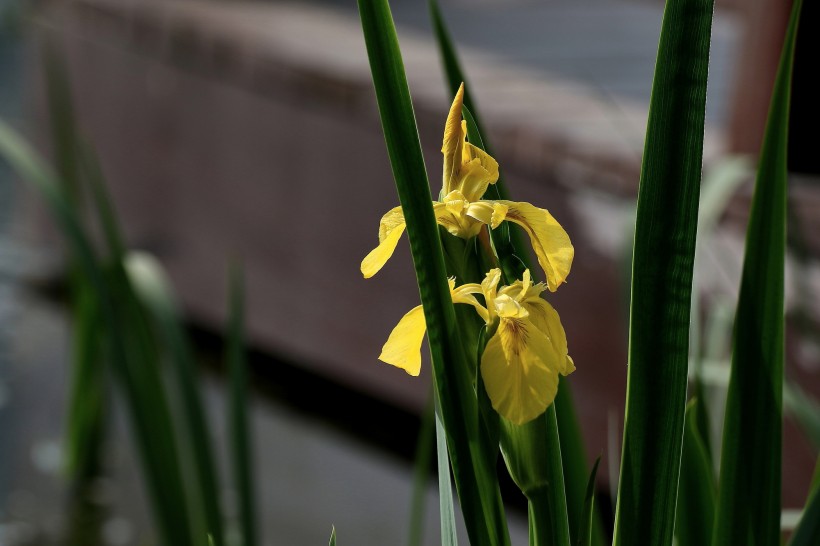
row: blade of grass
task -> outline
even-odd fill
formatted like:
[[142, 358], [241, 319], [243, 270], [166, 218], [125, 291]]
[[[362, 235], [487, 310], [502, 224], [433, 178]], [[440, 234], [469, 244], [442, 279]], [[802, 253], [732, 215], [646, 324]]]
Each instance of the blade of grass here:
[[672, 543], [683, 432], [687, 379], [690, 307], [704, 133], [706, 89], [713, 4], [711, 0], [668, 0], [664, 13], [652, 92], [637, 207], [632, 276], [627, 397], [615, 529], [615, 545], [651, 544], [660, 546]]
[[447, 443], [465, 522], [473, 546], [510, 544], [494, 465], [481, 456], [481, 436], [484, 432], [479, 425], [477, 404], [470, 380], [467, 356], [463, 352], [448, 285], [441, 244], [431, 204], [432, 200], [407, 83], [391, 13], [386, 0], [359, 0], [358, 5], [382, 124], [393, 173], [405, 219], [423, 307], [432, 359], [435, 390], [440, 394], [441, 414], [447, 435]]
[[794, 5], [775, 82], [760, 159], [746, 241], [746, 250], [735, 322], [732, 368], [726, 405], [717, 515], [713, 544], [776, 545], [780, 539], [783, 363], [784, 359], [784, 270], [786, 241], [787, 143], [790, 91], [794, 46], [801, 1], [797, 0]]
[[247, 364], [244, 346], [244, 287], [241, 270], [237, 267], [233, 267], [230, 274], [230, 307], [227, 351], [226, 358], [230, 372], [230, 432], [234, 478], [239, 494], [239, 512], [244, 546], [254, 546], [257, 542], [254, 494], [252, 478], [252, 450], [247, 411], [248, 402], [247, 371]]
[[[556, 414], [563, 472], [566, 487], [567, 507], [570, 529], [575, 530], [579, 526], [587, 472], [586, 453], [568, 382], [561, 379], [553, 410]], [[438, 48], [451, 96], [455, 95], [461, 83], [465, 82], [464, 117], [467, 121], [469, 141], [492, 155], [490, 147], [484, 135], [478, 112], [472, 99], [471, 89], [457, 56], [457, 52], [438, 4], [437, 0], [429, 0], [428, 5]], [[534, 272], [538, 270], [531, 267], [529, 251], [517, 231], [510, 231], [507, 224], [503, 224], [490, 233], [493, 244], [501, 260], [507, 284], [521, 275], [516, 269], [514, 257], [524, 261], [526, 267]], [[487, 197], [491, 199], [510, 199], [502, 175], [498, 181], [487, 189]], [[603, 544], [603, 531], [600, 521], [596, 519], [593, 529], [593, 545]]]
[[594, 509], [595, 489], [597, 472], [601, 457], [599, 456], [596, 460], [590, 473], [584, 497], [582, 515], [577, 535], [576, 544], [579, 546], [591, 546], [593, 543]]
[[681, 466], [680, 486], [678, 492], [677, 513], [675, 532], [678, 546], [700, 546], [709, 544], [712, 535], [717, 493], [710, 459], [702, 437], [697, 415], [701, 408], [696, 399], [687, 404]]
[[329, 546], [336, 546], [336, 535], [335, 526], [332, 527], [330, 538], [329, 541]]
[[79, 270], [97, 295], [103, 321], [112, 334], [105, 337], [117, 378], [126, 396], [136, 445], [139, 449], [154, 512], [164, 543], [183, 546], [193, 544], [188, 519], [171, 421], [155, 359], [151, 360], [151, 345], [138, 306], [128, 285], [121, 262], [105, 269], [100, 263], [76, 214], [61, 188], [56, 175], [47, 167], [45, 163], [12, 128], [0, 120], [0, 157], [4, 158], [20, 178], [35, 188], [42, 197], [66, 240]]
[[126, 261], [128, 274], [141, 301], [150, 312], [169, 354], [169, 361], [174, 373], [175, 385], [183, 416], [182, 427], [185, 434], [182, 448], [186, 448], [186, 456], [193, 461], [193, 471], [190, 475], [190, 502], [201, 510], [206, 533], [210, 535], [214, 546], [224, 545], [224, 534], [219, 497], [218, 476], [213, 454], [212, 444], [197, 383], [196, 367], [189, 341], [185, 333], [171, 286], [160, 265], [154, 258], [146, 254], [131, 253]]

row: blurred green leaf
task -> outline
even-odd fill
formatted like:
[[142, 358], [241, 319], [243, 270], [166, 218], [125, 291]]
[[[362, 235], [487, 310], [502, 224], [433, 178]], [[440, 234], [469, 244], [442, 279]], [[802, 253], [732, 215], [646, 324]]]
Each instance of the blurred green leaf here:
[[332, 527], [330, 538], [329, 541], [329, 546], [336, 546], [336, 535], [335, 526]]
[[230, 303], [228, 341], [226, 358], [230, 372], [230, 432], [234, 478], [239, 494], [239, 512], [244, 546], [254, 546], [257, 542], [254, 494], [253, 484], [251, 435], [248, 430], [249, 425], [247, 411], [248, 402], [247, 383], [247, 363], [244, 345], [244, 287], [240, 268], [232, 268], [230, 278]]
[[808, 395], [796, 384], [790, 381], [786, 381], [784, 385], [783, 396], [784, 409], [787, 414], [791, 414], [816, 451], [820, 451], [820, 403], [813, 399]]
[[465, 522], [473, 546], [510, 544], [494, 465], [481, 456], [482, 436], [484, 432], [479, 425], [477, 403], [471, 382], [467, 356], [463, 352], [448, 285], [441, 244], [431, 204], [432, 200], [408, 88], [392, 17], [386, 0], [360, 0], [358, 4], [383, 129], [400, 201], [404, 214], [426, 322], [432, 357], [435, 388], [440, 395], [441, 413], [447, 435], [447, 443]]
[[199, 390], [195, 363], [189, 341], [186, 335], [171, 286], [160, 264], [150, 255], [139, 253], [131, 253], [126, 261], [129, 277], [141, 301], [150, 312], [169, 354], [169, 359], [174, 375], [177, 397], [181, 401], [183, 437], [182, 447], [187, 458], [193, 461], [193, 472], [189, 473], [189, 501], [201, 510], [206, 532], [215, 546], [224, 545], [224, 534], [219, 498], [218, 474], [214, 461], [213, 450]]
[[746, 251], [735, 323], [732, 369], [726, 405], [717, 515], [713, 544], [777, 545], [780, 539], [783, 365], [784, 361], [784, 272], [786, 237], [787, 165], [787, 143], [790, 93], [794, 47], [801, 0], [794, 3], [773, 92], [755, 186], [755, 191], [747, 233]]
[[702, 546], [710, 543], [713, 530], [717, 495], [711, 462], [703, 440], [697, 414], [701, 407], [696, 400], [691, 400], [686, 409], [684, 434], [677, 507], [677, 514], [675, 526], [675, 534], [678, 546]]
[[57, 177], [19, 135], [0, 120], [0, 153], [21, 179], [30, 184], [40, 193], [67, 242], [77, 267], [97, 297], [103, 322], [110, 329], [111, 335], [105, 336], [116, 376], [126, 398], [136, 445], [140, 452], [148, 489], [161, 535], [166, 543], [183, 546], [193, 544], [171, 420], [157, 363], [157, 356], [143, 312], [135, 298], [121, 263], [102, 266], [75, 212], [60, 186]]
[[789, 543], [790, 546], [817, 546], [820, 542], [820, 490], [815, 490], [811, 495], [800, 521]]
[[683, 431], [687, 378], [690, 306], [702, 161], [707, 77], [713, 4], [711, 0], [668, 0], [664, 13], [652, 92], [637, 207], [632, 276], [627, 399], [615, 527], [615, 545], [650, 544], [660, 546], [672, 543]]

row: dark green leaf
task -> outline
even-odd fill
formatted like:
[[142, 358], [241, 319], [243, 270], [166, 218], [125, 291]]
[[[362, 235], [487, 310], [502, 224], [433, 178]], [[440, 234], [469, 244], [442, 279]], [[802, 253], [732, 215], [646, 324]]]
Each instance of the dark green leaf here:
[[713, 4], [711, 0], [668, 0], [664, 14], [655, 71], [638, 198], [632, 274], [627, 401], [615, 526], [615, 544], [623, 546], [641, 544], [666, 545], [672, 542], [683, 431], [687, 380], [690, 304], [702, 162], [706, 89]]
[[797, 23], [801, 1], [797, 0], [794, 4], [773, 92], [755, 186], [755, 192], [747, 233], [746, 250], [735, 322], [732, 368], [726, 405], [717, 515], [713, 544], [777, 545], [780, 539], [783, 363], [784, 359], [784, 271], [786, 236], [787, 150], [790, 85]]
[[253, 546], [257, 543], [256, 532], [254, 492], [252, 478], [252, 453], [247, 412], [248, 399], [247, 388], [247, 364], [244, 346], [244, 289], [240, 270], [234, 268], [231, 272], [229, 324], [227, 354], [227, 360], [230, 373], [230, 434], [232, 450], [232, 460], [236, 484], [239, 494], [239, 512], [244, 546]]
[[381, 120], [394, 177], [404, 215], [425, 316], [432, 359], [435, 388], [440, 395], [441, 413], [447, 435], [447, 443], [465, 522], [473, 546], [510, 544], [494, 464], [481, 457], [482, 431], [479, 423], [476, 397], [470, 379], [468, 357], [464, 354], [449, 290], [441, 244], [431, 204], [432, 200], [393, 20], [386, 0], [359, 0], [359, 9]]

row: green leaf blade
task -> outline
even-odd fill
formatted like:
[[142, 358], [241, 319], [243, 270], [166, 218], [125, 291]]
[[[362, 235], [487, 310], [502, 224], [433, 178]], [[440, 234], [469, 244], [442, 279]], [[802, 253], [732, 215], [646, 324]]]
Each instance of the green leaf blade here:
[[468, 360], [461, 346], [459, 330], [450, 294], [440, 239], [432, 208], [432, 199], [405, 74], [391, 13], [386, 0], [358, 0], [359, 11], [384, 134], [395, 181], [403, 211], [425, 317], [433, 367], [434, 385], [440, 396], [441, 412], [447, 434], [448, 448], [467, 530], [473, 545], [509, 545], [509, 538], [494, 463], [481, 457], [481, 430], [479, 425], [477, 404], [469, 376]]
[[707, 76], [713, 4], [711, 0], [668, 0], [664, 14], [652, 93], [639, 192], [633, 262], [627, 402], [615, 526], [615, 545], [645, 544], [666, 545], [672, 542], [682, 442], [687, 379], [690, 305], [702, 160]]
[[760, 159], [747, 235], [745, 256], [736, 316], [731, 377], [727, 396], [717, 518], [713, 544], [774, 545], [780, 542], [782, 419], [784, 344], [784, 270], [786, 241], [787, 147], [789, 104], [794, 47], [801, 1], [794, 3], [774, 87]]

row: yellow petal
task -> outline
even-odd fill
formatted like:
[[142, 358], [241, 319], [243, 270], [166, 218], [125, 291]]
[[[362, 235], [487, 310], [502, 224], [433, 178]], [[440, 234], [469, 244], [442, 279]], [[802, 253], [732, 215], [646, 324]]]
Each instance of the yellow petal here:
[[[459, 189], [469, 201], [477, 201], [483, 196], [489, 185], [497, 182], [499, 175], [499, 167], [497, 162], [493, 157], [474, 145], [464, 142], [462, 149], [462, 161], [459, 171]], [[466, 121], [462, 128], [462, 134], [466, 135]]]
[[528, 319], [501, 319], [496, 333], [488, 342], [481, 359], [481, 373], [490, 401], [498, 413], [516, 425], [521, 425], [542, 414], [555, 398], [558, 385], [558, 372], [550, 368], [544, 360], [545, 355], [549, 358], [555, 354], [546, 335], [541, 332]]
[[548, 211], [523, 202], [498, 201], [508, 206], [506, 220], [519, 224], [528, 234], [539, 262], [546, 275], [549, 290], [554, 292], [565, 280], [569, 273], [574, 255], [574, 249], [566, 232]]
[[537, 328], [548, 336], [556, 358], [555, 362], [548, 364], [564, 376], [568, 375], [575, 370], [574, 362], [568, 355], [568, 351], [566, 335], [557, 312], [549, 303], [539, 297], [533, 297], [524, 301], [524, 306], [530, 313], [529, 318]]
[[462, 129], [462, 112], [464, 89], [464, 84], [462, 83], [455, 97], [450, 109], [445, 125], [443, 144], [441, 150], [444, 156], [443, 175], [443, 188], [442, 195], [446, 195], [455, 188], [455, 180], [460, 168], [462, 159], [462, 150], [465, 138], [465, 135]]
[[422, 306], [417, 306], [406, 314], [392, 331], [379, 356], [379, 360], [405, 370], [409, 374], [413, 376], [419, 376], [421, 365], [421, 346], [426, 330], [426, 324]]
[[392, 255], [397, 245], [398, 241], [405, 229], [405, 224], [403, 215], [400, 207], [396, 207], [383, 216], [379, 229], [379, 236], [380, 244], [365, 257], [361, 263], [360, 269], [365, 278], [370, 278], [378, 272]]

